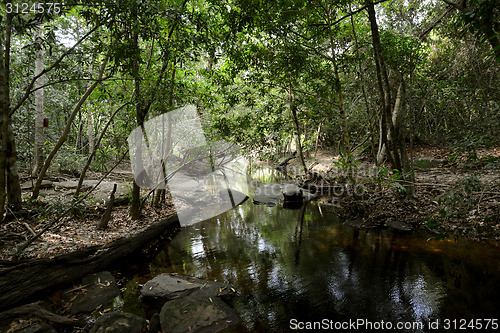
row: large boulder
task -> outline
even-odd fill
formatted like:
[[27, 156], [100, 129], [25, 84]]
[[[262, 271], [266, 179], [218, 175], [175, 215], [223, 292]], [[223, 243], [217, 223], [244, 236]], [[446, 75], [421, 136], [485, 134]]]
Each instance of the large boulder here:
[[230, 287], [222, 283], [207, 281], [195, 278], [183, 277], [164, 273], [157, 276], [145, 284], [144, 285], [141, 290], [141, 295], [144, 297], [148, 297], [168, 299], [174, 299], [189, 296], [193, 298], [199, 298], [214, 297], [223, 295], [227, 295], [231, 291]]
[[94, 325], [90, 331], [90, 333], [143, 333], [148, 332], [147, 327], [147, 323], [145, 319], [129, 313], [115, 312], [111, 312], [105, 314], [98, 318]]
[[225, 303], [219, 298], [215, 298], [196, 299], [190, 297], [169, 301], [163, 305], [160, 315], [160, 321], [162, 332], [177, 333], [204, 333], [217, 332], [237, 323], [239, 319], [236, 313]]
[[74, 301], [71, 307], [71, 314], [74, 314], [82, 312], [91, 312], [101, 305], [105, 305], [119, 295], [120, 291], [116, 284], [117, 283], [109, 271], [103, 271], [86, 277], [82, 281], [83, 285], [89, 285], [85, 288], [86, 292], [79, 294]]

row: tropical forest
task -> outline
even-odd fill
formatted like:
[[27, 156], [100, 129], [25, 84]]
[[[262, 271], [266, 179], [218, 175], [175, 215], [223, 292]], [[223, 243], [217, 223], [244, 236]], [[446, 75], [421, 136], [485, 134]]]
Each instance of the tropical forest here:
[[433, 332], [500, 330], [500, 52], [500, 6], [497, 0], [72, 0], [60, 2], [6, 0], [0, 1], [0, 333], [59, 332], [91, 333], [356, 331]]

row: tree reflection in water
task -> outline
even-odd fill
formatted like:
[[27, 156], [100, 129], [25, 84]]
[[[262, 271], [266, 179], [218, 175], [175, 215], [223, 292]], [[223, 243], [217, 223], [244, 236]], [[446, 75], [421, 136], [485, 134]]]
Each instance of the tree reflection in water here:
[[[249, 200], [237, 208], [206, 221], [183, 229], [159, 255], [169, 260], [154, 261], [149, 265], [151, 272], [168, 271], [234, 284], [241, 294], [231, 301], [243, 321], [234, 328], [234, 332], [288, 331], [292, 317], [303, 322], [327, 319], [339, 321], [362, 318], [374, 321], [413, 321], [426, 322], [440, 318], [492, 318], [500, 302], [489, 295], [500, 295], [499, 279], [500, 275], [498, 245], [476, 243], [429, 240], [430, 234], [422, 232], [405, 232], [388, 229], [359, 229], [342, 223], [332, 207], [324, 206], [320, 210], [317, 203], [309, 203], [297, 210], [284, 210], [280, 204], [276, 207], [256, 206]], [[158, 268], [154, 265], [170, 262], [169, 267]]]

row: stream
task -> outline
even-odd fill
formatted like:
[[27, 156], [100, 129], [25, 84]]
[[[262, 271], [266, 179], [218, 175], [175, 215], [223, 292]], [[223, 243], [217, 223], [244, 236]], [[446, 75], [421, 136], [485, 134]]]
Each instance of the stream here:
[[[371, 326], [357, 326], [358, 331], [368, 331], [378, 327], [404, 332], [430, 332], [459, 329], [462, 324], [471, 325], [471, 318], [485, 324], [487, 319], [498, 319], [500, 304], [500, 244], [496, 242], [475, 242], [467, 240], [435, 240], [432, 234], [421, 231], [403, 231], [390, 228], [380, 229], [361, 229], [348, 225], [338, 218], [334, 207], [312, 201], [295, 210], [283, 209], [281, 203], [274, 207], [253, 204], [251, 199], [236, 208], [210, 219], [182, 229], [172, 240], [161, 245], [161, 250], [151, 260], [135, 264], [141, 267], [125, 286], [123, 310], [149, 317], [160, 309], [143, 303], [138, 296], [138, 285], [161, 273], [176, 273], [231, 284], [239, 294], [228, 301], [242, 319], [238, 324], [229, 328], [224, 332], [284, 332], [316, 322], [327, 323], [329, 328], [359, 320], [358, 324]], [[397, 323], [403, 323], [407, 329], [396, 329]], [[260, 176], [268, 182], [274, 179]]]

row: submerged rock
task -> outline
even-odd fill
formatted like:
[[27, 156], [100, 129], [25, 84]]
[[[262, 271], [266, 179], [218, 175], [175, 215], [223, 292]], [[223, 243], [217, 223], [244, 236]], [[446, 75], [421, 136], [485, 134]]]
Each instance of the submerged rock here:
[[192, 298], [200, 298], [213, 297], [230, 294], [231, 288], [221, 283], [201, 280], [194, 278], [182, 277], [164, 273], [157, 276], [144, 285], [141, 290], [141, 295], [145, 297], [150, 297], [170, 299], [174, 299], [188, 296]]
[[147, 323], [145, 319], [129, 313], [115, 312], [111, 312], [105, 314], [98, 318], [96, 322], [90, 331], [90, 333], [123, 333], [125, 332], [130, 333], [140, 333], [147, 332]]
[[85, 277], [82, 282], [85, 285], [89, 285], [86, 288], [86, 293], [79, 294], [76, 298], [71, 307], [71, 314], [74, 314], [82, 312], [91, 312], [101, 305], [105, 305], [121, 293], [116, 284], [117, 283], [109, 271], [104, 271]]
[[238, 322], [239, 318], [235, 312], [225, 303], [221, 299], [214, 297], [215, 298], [196, 299], [189, 297], [170, 301], [164, 304], [160, 314], [160, 320], [162, 332], [177, 333], [191, 332], [195, 333], [205, 332], [203, 333], [217, 332], [226, 328]]

